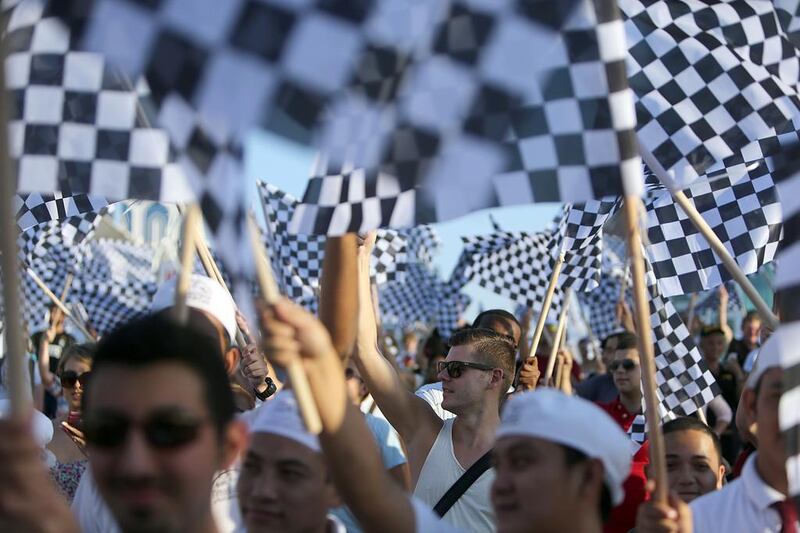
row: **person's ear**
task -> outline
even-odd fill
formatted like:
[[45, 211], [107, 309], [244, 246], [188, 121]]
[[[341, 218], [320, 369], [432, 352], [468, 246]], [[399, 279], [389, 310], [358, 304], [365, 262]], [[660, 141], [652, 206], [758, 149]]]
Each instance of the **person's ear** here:
[[499, 383], [497, 384], [502, 384], [505, 371], [501, 369], [493, 369], [491, 375], [490, 384]]
[[717, 474], [717, 479], [716, 488], [720, 489], [724, 486], [725, 480], [726, 468], [724, 464], [720, 464]]
[[222, 438], [222, 445], [219, 470], [229, 469], [246, 451], [249, 444], [249, 432], [246, 424], [239, 420], [234, 420], [228, 424], [224, 431]]
[[753, 435], [757, 438], [757, 423], [756, 412], [757, 396], [754, 390], [747, 388], [743, 391], [740, 402], [739, 408], [742, 409], [744, 416], [745, 426], [750, 432]]
[[238, 367], [241, 356], [241, 352], [239, 348], [235, 346], [231, 346], [224, 354], [224, 361], [226, 369], [228, 375], [232, 375]]

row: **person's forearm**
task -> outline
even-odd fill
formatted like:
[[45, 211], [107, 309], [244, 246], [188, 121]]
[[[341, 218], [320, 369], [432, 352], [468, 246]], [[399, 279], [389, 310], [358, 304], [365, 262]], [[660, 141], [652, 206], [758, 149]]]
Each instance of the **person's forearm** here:
[[413, 396], [402, 383], [398, 374], [388, 360], [381, 355], [377, 347], [377, 327], [372, 302], [369, 275], [369, 257], [360, 252], [358, 260], [358, 329], [353, 356], [362, 378], [377, 404], [389, 421], [404, 438], [408, 438], [413, 425], [410, 420], [409, 400]]
[[332, 237], [327, 239], [320, 283], [320, 296], [319, 317], [330, 333], [334, 347], [342, 360], [346, 360], [351, 354], [355, 340], [358, 306], [357, 283], [357, 243], [355, 234], [347, 234], [340, 237]]
[[361, 413], [352, 405], [346, 405], [346, 409], [341, 423], [336, 431], [331, 431], [320, 406], [324, 429], [320, 437], [320, 442], [336, 487], [339, 494], [358, 520], [365, 531], [410, 533], [415, 531], [415, 521], [413, 509], [404, 490], [393, 480], [383, 466], [379, 451]]

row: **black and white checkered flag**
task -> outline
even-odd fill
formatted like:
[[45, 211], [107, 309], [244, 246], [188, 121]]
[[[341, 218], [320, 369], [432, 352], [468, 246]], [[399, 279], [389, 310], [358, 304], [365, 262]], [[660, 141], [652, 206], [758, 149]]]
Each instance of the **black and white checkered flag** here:
[[588, 292], [578, 292], [577, 296], [587, 315], [589, 326], [596, 338], [601, 340], [620, 328], [617, 320], [616, 305], [619, 300], [622, 286], [620, 277], [611, 276], [604, 272], [601, 276], [598, 287]]
[[[718, 314], [720, 301], [718, 289], [715, 289], [708, 294], [701, 302], [696, 305], [695, 310], [695, 315], [702, 317], [707, 314]], [[729, 281], [724, 284], [729, 296], [727, 310], [742, 314], [746, 313], [746, 308], [740, 297], [737, 284], [733, 281]]]
[[439, 328], [440, 334], [447, 336], [456, 328], [461, 315], [469, 303], [469, 298], [442, 281], [434, 271], [420, 263], [408, 264], [408, 269], [404, 280], [389, 283], [379, 289], [379, 302], [382, 321], [389, 326], [406, 328], [418, 323], [429, 324]]
[[113, 200], [133, 198], [174, 201], [185, 200], [183, 181], [175, 178], [176, 170], [171, 167], [169, 139], [164, 131], [151, 126], [142, 109], [140, 96], [125, 76], [105, 62], [101, 55], [77, 51], [71, 48], [71, 32], [56, 18], [48, 15], [46, 0], [22, 0], [10, 13], [6, 35], [8, 55], [6, 59], [6, 84], [11, 99], [9, 127], [10, 151], [17, 167], [17, 190], [21, 192], [42, 192], [67, 197], [87, 193]]
[[88, 324], [96, 330], [101, 336], [107, 334], [123, 324], [149, 312], [151, 301], [157, 289], [157, 280], [152, 268], [153, 249], [148, 246], [107, 239], [101, 239], [90, 243], [91, 259], [85, 262], [81, 271], [75, 278], [69, 300], [79, 302], [85, 308], [88, 318]]
[[[650, 325], [653, 335], [656, 372], [656, 391], [658, 396], [660, 416], [662, 420], [691, 414], [708, 403], [720, 393], [719, 387], [701, 355], [687, 327], [670, 301], [661, 294], [659, 283], [649, 262], [645, 261], [650, 313]], [[629, 432], [634, 441], [643, 442], [645, 437], [644, 415], [637, 416]]]
[[[621, 174], [637, 175], [626, 170], [637, 157], [632, 96], [628, 90], [624, 67], [625, 45], [622, 23], [614, 2], [550, 1], [532, 8], [524, 2], [484, 3], [480, 7], [430, 2], [348, 4], [318, 1], [292, 5], [274, 0], [226, 2], [224, 10], [213, 0], [193, 1], [191, 17], [178, 17], [184, 0], [169, 0], [147, 5], [130, 0], [61, 0], [52, 8], [81, 34], [80, 41], [90, 49], [101, 51], [133, 77], [146, 73], [158, 103], [178, 95], [223, 132], [242, 132], [255, 122], [292, 139], [307, 142], [315, 138], [334, 166], [311, 183], [292, 226], [299, 233], [340, 233], [389, 225], [400, 227], [453, 217], [489, 205], [561, 199], [578, 200], [621, 193]], [[525, 49], [545, 49], [533, 66]], [[451, 202], [454, 192], [471, 195], [465, 202]], [[436, 185], [417, 194], [415, 189], [425, 181]], [[136, 20], [135, 39], [129, 21]]]
[[558, 222], [557, 231], [561, 237], [562, 245], [565, 250], [579, 250], [594, 242], [595, 237], [602, 234], [603, 225], [619, 210], [620, 201], [617, 197], [612, 199], [594, 200], [578, 204], [568, 204], [564, 206], [561, 218]]
[[777, 331], [782, 366], [784, 370], [784, 390], [779, 409], [780, 426], [786, 443], [786, 463], [789, 486], [789, 493], [793, 496], [796, 506], [800, 507], [800, 408], [800, 352], [797, 348], [800, 343], [800, 308], [797, 304], [800, 293], [800, 229], [800, 172], [797, 167], [800, 151], [797, 146], [792, 146], [775, 163], [776, 170], [773, 175], [781, 202], [784, 227], [784, 237], [777, 259], [777, 269], [773, 284], [780, 297], [781, 324]]
[[31, 227], [53, 221], [59, 221], [71, 217], [99, 211], [108, 205], [108, 201], [102, 197], [83, 194], [70, 195], [66, 196], [60, 193], [52, 194], [27, 193], [14, 196], [14, 202], [15, 216], [19, 230], [23, 231]]
[[619, 4], [624, 17], [629, 52], [627, 58], [629, 85], [636, 95], [637, 133], [646, 161], [651, 157], [665, 171], [657, 173], [673, 189], [681, 189], [711, 171], [726, 158], [739, 157], [742, 149], [751, 142], [796, 129], [800, 110], [798, 96], [799, 54], [785, 34], [772, 2], [745, 2], [733, 7], [727, 2], [676, 1], [667, 3], [638, 0], [622, 0]]
[[69, 217], [60, 221], [53, 221], [31, 227], [20, 233], [18, 237], [18, 259], [29, 266], [38, 259], [42, 259], [49, 255], [65, 261], [65, 265], [77, 266], [75, 262], [69, 258], [81, 256], [76, 248], [93, 235], [102, 217], [101, 213], [90, 212], [85, 214]]
[[[267, 183], [259, 182], [259, 191], [266, 213], [268, 229], [263, 235], [280, 287], [290, 298], [300, 301], [316, 300], [322, 267], [326, 237], [317, 235], [293, 235], [288, 233], [287, 226], [298, 203], [296, 199]], [[432, 227], [423, 226], [400, 231], [379, 229], [370, 262], [372, 280], [379, 285], [403, 280], [408, 263], [415, 262], [429, 265], [439, 245], [438, 237]]]
[[[703, 218], [714, 231], [745, 274], [751, 274], [774, 258], [781, 235], [781, 209], [771, 175], [768, 160], [761, 159], [752, 162], [734, 165], [721, 171], [708, 174], [706, 179], [698, 181], [684, 191]], [[648, 245], [646, 249], [664, 296], [695, 293], [710, 289], [732, 279], [730, 274], [680, 206], [675, 202], [668, 191], [651, 191], [647, 207]]]
[[[345, 118], [339, 132], [357, 131], [343, 149], [363, 145], [360, 158], [351, 155], [343, 164], [335, 158], [319, 163], [291, 229], [295, 231], [325, 231], [335, 234], [383, 225], [397, 226], [451, 219], [481, 208], [541, 201], [578, 201], [622, 194], [624, 180], [639, 190], [638, 152], [632, 129], [636, 126], [624, 68], [625, 42], [614, 2], [538, 2], [535, 9], [522, 2], [483, 4], [480, 9], [455, 4], [438, 25], [437, 39], [427, 60], [414, 64], [403, 88], [410, 93], [409, 115], [400, 115], [400, 129], [387, 125], [386, 114], [350, 106], [345, 115], [362, 118], [357, 127]], [[533, 63], [517, 64], [523, 48], [547, 49]], [[363, 133], [382, 129], [392, 134], [384, 148]], [[442, 67], [455, 57], [464, 63], [454, 72]], [[439, 132], [448, 128], [459, 133], [444, 139]], [[496, 153], [489, 139], [502, 145], [504, 150]], [[446, 95], [447, 101], [437, 105], [438, 95]], [[554, 15], [545, 21], [541, 16], [545, 11]], [[452, 202], [456, 193], [464, 201]]]

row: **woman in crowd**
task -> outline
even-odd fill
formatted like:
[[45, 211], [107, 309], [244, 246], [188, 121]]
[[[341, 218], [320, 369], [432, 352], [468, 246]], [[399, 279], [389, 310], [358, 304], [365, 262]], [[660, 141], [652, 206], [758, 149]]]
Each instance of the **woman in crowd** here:
[[86, 457], [83, 450], [81, 410], [82, 397], [90, 374], [95, 345], [89, 343], [70, 346], [60, 358], [57, 371], [62, 389], [62, 394], [68, 405], [68, 412], [53, 419], [54, 435], [48, 447], [56, 459], [56, 464], [51, 468], [51, 472], [62, 493], [71, 501], [86, 466]]

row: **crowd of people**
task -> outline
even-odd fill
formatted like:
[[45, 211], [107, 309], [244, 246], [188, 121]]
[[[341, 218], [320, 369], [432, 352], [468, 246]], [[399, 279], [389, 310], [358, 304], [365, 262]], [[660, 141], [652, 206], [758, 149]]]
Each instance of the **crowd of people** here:
[[[259, 302], [256, 324], [248, 324], [225, 288], [208, 278], [193, 274], [187, 296], [188, 321], [179, 323], [174, 312], [176, 280], [165, 282], [154, 298], [150, 315], [125, 324], [97, 341], [78, 344], [64, 331], [64, 314], [52, 309], [47, 329], [31, 338], [32, 415], [0, 419], [0, 531], [39, 532], [404, 532], [780, 532], [798, 532], [798, 515], [787, 495], [785, 448], [778, 422], [778, 403], [783, 388], [778, 344], [752, 312], [743, 318], [740, 338], [734, 338], [723, 310], [717, 323], [696, 327], [700, 350], [722, 393], [706, 410], [663, 422], [666, 478], [661, 480], [650, 462], [650, 445], [635, 443], [627, 432], [642, 409], [642, 369], [635, 323], [624, 301], [618, 305], [618, 329], [600, 341], [600, 354], [591, 358], [592, 338], [581, 342], [575, 355], [547, 330], [533, 355], [528, 344], [531, 310], [520, 318], [503, 309], [486, 310], [447, 338], [430, 331], [424, 338], [407, 331], [393, 357], [373, 299], [368, 265], [375, 234], [359, 239], [352, 235], [329, 239], [318, 318], [285, 298], [271, 305]], [[300, 357], [323, 428], [319, 435], [307, 431], [293, 386], [280, 380], [282, 367]], [[558, 371], [547, 381], [548, 358], [556, 356]], [[667, 500], [652, 497], [657, 483], [667, 487]]]

